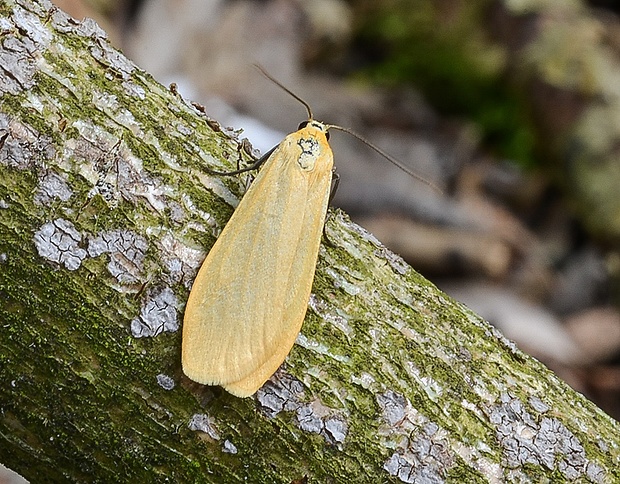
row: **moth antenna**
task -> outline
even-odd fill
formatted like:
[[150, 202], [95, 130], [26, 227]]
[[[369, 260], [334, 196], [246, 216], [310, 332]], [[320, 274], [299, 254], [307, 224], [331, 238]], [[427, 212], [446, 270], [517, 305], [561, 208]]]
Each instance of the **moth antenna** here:
[[[335, 125], [325, 125], [328, 129], [332, 128], [338, 130], [348, 133], [368, 146], [381, 156], [408, 175], [427, 185], [438, 193], [443, 195], [443, 191], [438, 186], [421, 176], [417, 174], [390, 155], [350, 129], [345, 128]], [[254, 64], [254, 67], [264, 76], [305, 106], [308, 114], [309, 120], [313, 119], [312, 111], [308, 103], [301, 98], [273, 77], [259, 64]]]
[[291, 96], [304, 105], [306, 109], [308, 114], [309, 120], [313, 119], [312, 111], [308, 103], [298, 96], [269, 74], [263, 67], [258, 64], [254, 64], [254, 67], [264, 76], [286, 92]]
[[332, 125], [327, 125], [327, 129], [336, 129], [348, 133], [368, 146], [377, 153], [402, 171], [417, 180], [427, 185], [439, 194], [443, 195], [443, 191], [435, 184], [414, 172], [396, 159], [358, 134], [351, 130], [340, 126]]

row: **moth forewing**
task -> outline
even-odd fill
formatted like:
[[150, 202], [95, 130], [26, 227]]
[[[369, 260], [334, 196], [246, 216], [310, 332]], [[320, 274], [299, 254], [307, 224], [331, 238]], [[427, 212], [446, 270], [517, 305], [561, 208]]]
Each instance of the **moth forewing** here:
[[265, 163], [206, 258], [195, 280], [186, 306], [183, 329], [182, 362], [184, 372], [191, 379], [204, 384], [218, 384], [237, 396], [251, 396], [277, 369], [289, 353], [300, 330], [307, 309], [329, 197], [333, 164], [333, 155], [326, 138], [327, 127], [311, 119], [304, 128], [287, 136]]

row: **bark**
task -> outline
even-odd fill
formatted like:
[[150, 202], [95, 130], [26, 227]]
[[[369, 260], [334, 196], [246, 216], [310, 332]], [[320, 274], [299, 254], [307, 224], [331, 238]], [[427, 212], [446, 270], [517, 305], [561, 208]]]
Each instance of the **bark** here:
[[199, 386], [183, 377], [180, 367], [180, 320], [193, 276], [242, 192], [244, 179], [208, 177], [203, 168], [228, 169], [247, 157], [235, 134], [223, 130], [193, 106], [160, 85], [107, 44], [104, 33], [92, 21], [74, 22], [46, 1], [20, 0], [0, 4], [0, 357], [0, 461], [33, 482], [95, 481], [100, 482], [303, 482], [436, 482], [569, 481], [613, 482], [620, 479], [619, 425], [462, 305], [450, 299], [338, 210], [329, 220], [326, 231], [333, 245], [322, 245], [308, 314], [298, 341], [282, 369], [253, 398], [238, 399], [217, 388]]

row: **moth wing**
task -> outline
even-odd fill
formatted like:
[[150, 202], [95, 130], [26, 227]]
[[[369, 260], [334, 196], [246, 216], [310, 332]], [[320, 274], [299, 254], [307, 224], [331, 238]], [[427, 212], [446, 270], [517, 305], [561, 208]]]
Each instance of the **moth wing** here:
[[297, 162], [302, 151], [297, 142], [301, 131], [288, 135], [269, 159], [244, 197], [205, 260], [194, 283], [185, 311], [182, 351], [183, 371], [192, 379], [201, 383], [222, 385], [238, 396], [251, 395], [273, 374], [289, 352], [301, 327], [307, 308], [329, 196], [333, 155], [325, 138], [321, 139], [313, 171], [303, 171]]
[[228, 392], [236, 396], [243, 397], [252, 395], [275, 373], [291, 350], [303, 323], [305, 313], [299, 321], [295, 321], [297, 327], [297, 331], [293, 336], [292, 333], [286, 341], [281, 341], [276, 351], [265, 363], [243, 379], [222, 385]]

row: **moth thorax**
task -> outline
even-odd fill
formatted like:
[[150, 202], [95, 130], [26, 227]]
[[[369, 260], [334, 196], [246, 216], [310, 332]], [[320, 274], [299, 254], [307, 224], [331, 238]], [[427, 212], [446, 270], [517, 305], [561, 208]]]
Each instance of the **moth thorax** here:
[[297, 143], [300, 149], [300, 153], [297, 161], [302, 170], [309, 171], [313, 170], [320, 151], [320, 144], [315, 138], [309, 137], [303, 138], [302, 136]]

